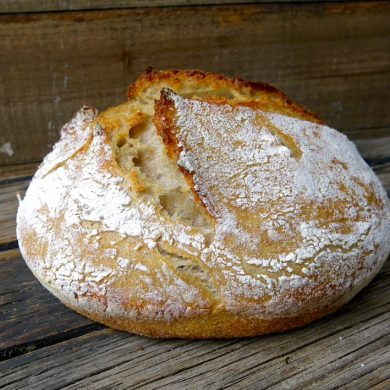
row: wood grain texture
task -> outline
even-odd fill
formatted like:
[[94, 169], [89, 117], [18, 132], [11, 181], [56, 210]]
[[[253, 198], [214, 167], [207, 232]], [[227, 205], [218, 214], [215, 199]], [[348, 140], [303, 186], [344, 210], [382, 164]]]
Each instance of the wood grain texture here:
[[[390, 379], [390, 261], [373, 282], [339, 312], [308, 326], [288, 333], [247, 339], [194, 341], [184, 340], [155, 340], [106, 329], [92, 331], [55, 344], [43, 347], [0, 363], [0, 385], [7, 389], [58, 388], [81, 389], [136, 388], [155, 389], [159, 388], [176, 389], [264, 388], [287, 389], [319, 388], [328, 389], [339, 387], [351, 388], [351, 384], [357, 388], [386, 387]], [[14, 273], [24, 273], [20, 263], [18, 267], [8, 273], [10, 279], [17, 277]], [[41, 317], [50, 317], [51, 312], [40, 312]], [[25, 315], [29, 314], [29, 305], [25, 305]]]
[[198, 68], [271, 83], [284, 90], [295, 100], [321, 115], [330, 125], [343, 131], [355, 139], [390, 137], [390, 131], [390, 31], [390, 2], [372, 2], [360, 3], [293, 3], [239, 5], [145, 8], [76, 12], [0, 15], [0, 146], [9, 141], [15, 153], [11, 156], [0, 152], [0, 165], [40, 161], [58, 137], [58, 130], [82, 104], [88, 103], [101, 109], [124, 101], [126, 86], [150, 65], [156, 68]]
[[39, 163], [26, 163], [28, 164], [8, 165], [0, 165], [0, 183], [11, 180], [15, 179], [19, 180], [24, 177], [32, 177], [39, 165]]
[[[86, 318], [68, 309], [39, 284], [24, 262], [19, 251], [16, 249], [11, 251], [1, 252], [0, 263], [0, 315], [0, 360], [33, 350], [40, 345], [45, 345], [48, 339], [52, 344], [65, 334], [90, 330], [93, 323]], [[97, 325], [92, 328], [96, 329]]]
[[379, 178], [387, 191], [389, 198], [390, 196], [390, 164], [386, 164], [376, 169], [376, 172]]
[[20, 180], [16, 179], [6, 180], [0, 180], [0, 246], [12, 242], [16, 240], [16, 213], [18, 205], [17, 194], [19, 193], [22, 198], [32, 177], [21, 177]]
[[[239, 4], [258, 3], [264, 3], [271, 2], [268, 0], [183, 0], [70, 0], [66, 1], [60, 0], [2, 0], [0, 4], [0, 13], [15, 13], [44, 12], [82, 10], [113, 9], [147, 7], [185, 6], [212, 5]], [[274, 3], [301, 2], [311, 2], [314, 0], [273, 0]], [[315, 0], [318, 1], [329, 1], [330, 0]]]

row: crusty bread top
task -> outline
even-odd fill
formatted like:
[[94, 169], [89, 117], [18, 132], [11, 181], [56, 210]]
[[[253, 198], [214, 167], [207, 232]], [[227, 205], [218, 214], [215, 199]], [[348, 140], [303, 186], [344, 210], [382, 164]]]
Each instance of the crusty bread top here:
[[[62, 138], [37, 172], [18, 211], [18, 240], [26, 261], [40, 279], [73, 307], [137, 321], [169, 321], [215, 313], [227, 313], [266, 319], [292, 317], [304, 312], [329, 306], [350, 291], [356, 293], [380, 267], [389, 252], [389, 204], [383, 187], [346, 137], [328, 127], [317, 124], [315, 117], [291, 103], [273, 89], [262, 88], [259, 93], [250, 89], [253, 85], [197, 72], [178, 72], [148, 73], [140, 78], [130, 90], [129, 102], [107, 110], [96, 117], [94, 110], [84, 107], [62, 131]], [[154, 111], [154, 99], [159, 99], [162, 86], [167, 86], [191, 100], [165, 90]], [[231, 91], [230, 95], [221, 97], [222, 91]]]
[[172, 70], [159, 71], [150, 69], [138, 78], [133, 85], [129, 86], [128, 93], [129, 100], [134, 99], [149, 101], [159, 98], [160, 92], [163, 88], [170, 88], [183, 97], [194, 98], [206, 98], [210, 101], [214, 96], [219, 101], [223, 99], [230, 104], [235, 105], [243, 105], [260, 109], [264, 111], [273, 112], [291, 116], [317, 123], [323, 123], [317, 115], [290, 100], [284, 93], [272, 86], [264, 83], [247, 81], [240, 78], [230, 78], [221, 74], [209, 73], [197, 70]]

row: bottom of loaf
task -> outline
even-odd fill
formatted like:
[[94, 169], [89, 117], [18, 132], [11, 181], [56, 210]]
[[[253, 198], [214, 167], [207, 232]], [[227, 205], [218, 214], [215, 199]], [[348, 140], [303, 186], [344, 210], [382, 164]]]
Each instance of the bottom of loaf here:
[[106, 312], [93, 311], [76, 304], [69, 298], [61, 295], [37, 275], [33, 272], [43, 285], [47, 289], [69, 308], [90, 319], [115, 329], [148, 337], [166, 339], [171, 338], [194, 339], [218, 339], [250, 337], [276, 333], [280, 333], [304, 326], [331, 314], [337, 311], [349, 301], [375, 277], [377, 273], [372, 275], [363, 285], [356, 286], [353, 290], [341, 296], [334, 302], [317, 310], [307, 311], [295, 317], [265, 319], [238, 314], [229, 313], [225, 310], [217, 311], [200, 316], [187, 317], [172, 321], [157, 320], [153, 321], [138, 321], [122, 316], [115, 316]]

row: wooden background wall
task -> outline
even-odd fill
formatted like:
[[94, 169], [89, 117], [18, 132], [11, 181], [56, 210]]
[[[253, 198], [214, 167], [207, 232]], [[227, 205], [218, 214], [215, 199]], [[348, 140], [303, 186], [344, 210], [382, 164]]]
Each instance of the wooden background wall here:
[[128, 1], [90, 0], [61, 1], [57, 0], [1, 0], [0, 5], [0, 166], [39, 162], [57, 139], [59, 129], [84, 102], [101, 109], [124, 101], [127, 85], [149, 66], [156, 68], [197, 68], [271, 83], [288, 93], [291, 98], [320, 114], [328, 124], [344, 132], [357, 143], [364, 156], [371, 164], [382, 163], [390, 154], [390, 2], [323, 2], [313, 1], [245, 2], [241, 1], [161, 0], [150, 2], [143, 0]]

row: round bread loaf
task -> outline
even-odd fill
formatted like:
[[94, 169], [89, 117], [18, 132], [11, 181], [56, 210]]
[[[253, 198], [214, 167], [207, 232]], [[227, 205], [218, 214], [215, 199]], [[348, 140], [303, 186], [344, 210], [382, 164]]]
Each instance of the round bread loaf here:
[[42, 284], [68, 306], [80, 313], [115, 328], [153, 337], [220, 338], [246, 336], [285, 331], [308, 323], [333, 312], [348, 301], [376, 275], [390, 252], [390, 210], [386, 193], [375, 175], [344, 135], [322, 124], [318, 117], [292, 102], [283, 94], [270, 86], [194, 71], [148, 71], [129, 90], [129, 101], [97, 115], [96, 110], [84, 106], [61, 131], [61, 138], [37, 171], [18, 210], [17, 233], [21, 251], [29, 267]]

